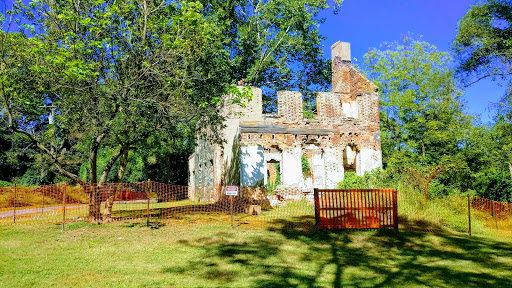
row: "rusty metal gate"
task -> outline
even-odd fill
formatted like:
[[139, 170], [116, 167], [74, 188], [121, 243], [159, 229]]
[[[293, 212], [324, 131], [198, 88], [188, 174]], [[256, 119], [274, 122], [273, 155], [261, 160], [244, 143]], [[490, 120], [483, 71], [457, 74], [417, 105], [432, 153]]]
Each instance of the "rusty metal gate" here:
[[344, 190], [314, 189], [315, 215], [316, 224], [318, 229], [355, 229], [378, 228], [389, 227], [398, 230], [397, 193], [396, 189], [350, 189]]

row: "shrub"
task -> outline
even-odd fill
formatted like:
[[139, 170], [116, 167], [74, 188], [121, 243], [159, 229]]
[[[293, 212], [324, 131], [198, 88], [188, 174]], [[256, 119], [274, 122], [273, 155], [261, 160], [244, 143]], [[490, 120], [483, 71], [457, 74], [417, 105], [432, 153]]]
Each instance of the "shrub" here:
[[363, 177], [359, 176], [354, 172], [348, 172], [344, 174], [344, 179], [343, 181], [338, 183], [337, 186], [338, 189], [364, 189], [369, 188]]
[[12, 183], [5, 181], [0, 180], [0, 187], [8, 187], [13, 185]]

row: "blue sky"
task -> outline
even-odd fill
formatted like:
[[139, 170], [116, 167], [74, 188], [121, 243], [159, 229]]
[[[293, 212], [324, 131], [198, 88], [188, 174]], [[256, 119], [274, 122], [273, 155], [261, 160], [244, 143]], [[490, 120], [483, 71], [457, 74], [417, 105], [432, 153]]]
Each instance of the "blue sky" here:
[[[434, 45], [441, 51], [450, 51], [451, 44], [455, 38], [456, 34], [457, 23], [466, 13], [470, 6], [477, 2], [470, 0], [345, 0], [338, 15], [328, 12], [321, 14], [326, 18], [326, 22], [320, 26], [320, 32], [328, 37], [324, 44], [324, 52], [326, 57], [330, 57], [330, 46], [338, 40], [351, 43], [352, 59], [356, 58], [359, 62], [363, 62], [363, 55], [371, 48], [378, 48], [384, 42], [391, 42], [403, 39], [404, 35], [412, 34], [416, 38]], [[493, 110], [492, 104], [497, 102], [504, 95], [505, 87], [497, 82], [486, 80], [477, 83], [465, 89], [466, 112], [475, 115], [484, 122], [492, 121]]]

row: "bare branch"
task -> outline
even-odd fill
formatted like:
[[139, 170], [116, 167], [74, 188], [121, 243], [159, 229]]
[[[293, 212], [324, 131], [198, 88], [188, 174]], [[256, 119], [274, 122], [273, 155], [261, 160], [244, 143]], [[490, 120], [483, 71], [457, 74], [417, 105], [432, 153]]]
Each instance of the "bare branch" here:
[[484, 79], [489, 77], [500, 76], [507, 76], [512, 75], [512, 71], [505, 73], [493, 73], [487, 74], [483, 76], [478, 78], [470, 83], [463, 86], [463, 88], [466, 88]]

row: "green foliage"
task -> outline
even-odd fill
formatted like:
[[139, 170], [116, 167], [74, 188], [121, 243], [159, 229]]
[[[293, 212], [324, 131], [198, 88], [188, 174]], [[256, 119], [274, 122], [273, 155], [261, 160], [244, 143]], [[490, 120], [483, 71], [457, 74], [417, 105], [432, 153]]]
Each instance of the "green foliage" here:
[[392, 155], [399, 152], [418, 155], [420, 161], [427, 163], [438, 163], [443, 155], [454, 155], [460, 143], [464, 140], [465, 132], [470, 124], [470, 117], [462, 112], [464, 106], [461, 100], [461, 93], [456, 87], [452, 71], [448, 65], [450, 59], [447, 53], [438, 51], [434, 46], [424, 42], [406, 40], [403, 44], [395, 43], [382, 50], [372, 50], [365, 55], [365, 63], [364, 70], [366, 74], [379, 88], [380, 95], [382, 143], [385, 165], [389, 163], [391, 158], [402, 156]]
[[303, 155], [301, 158], [302, 174], [306, 177], [312, 176], [311, 175], [311, 167], [308, 158]]
[[269, 180], [267, 180], [267, 184], [266, 186], [267, 190], [271, 195], [274, 194], [275, 189], [281, 184], [281, 176], [280, 163], [272, 163], [268, 165], [273, 165], [276, 171], [276, 176], [275, 181], [272, 186]]
[[[133, 171], [142, 171], [142, 161], [131, 159], [130, 149], [155, 149], [153, 144], [177, 137], [195, 127], [198, 118], [208, 119], [208, 129], [214, 135], [221, 122], [216, 109], [221, 95], [229, 91], [227, 52], [224, 48], [218, 25], [201, 13], [204, 6], [196, 2], [146, 2], [145, 10], [129, 1], [61, 2], [43, 0], [31, 2], [28, 6], [19, 1], [10, 13], [16, 21], [28, 24], [19, 33], [0, 31], [0, 49], [5, 56], [1, 60], [2, 108], [11, 131], [30, 139], [42, 154], [41, 159], [54, 164], [58, 172], [76, 181], [87, 179], [93, 182], [102, 182], [113, 178], [121, 180], [128, 162], [139, 166]], [[47, 113], [42, 104], [50, 104], [57, 107], [54, 124], [47, 124]], [[246, 91], [241, 91], [240, 97], [250, 97]], [[79, 178], [79, 166], [85, 163]]]
[[316, 110], [316, 93], [314, 92], [306, 91], [303, 95], [304, 100], [303, 103], [303, 117], [306, 119], [314, 119], [316, 116], [317, 111]]
[[511, 69], [512, 57], [512, 41], [510, 36], [512, 32], [512, 1], [508, 0], [488, 0], [482, 1], [471, 7], [463, 18], [459, 21], [456, 38], [452, 46], [454, 53], [459, 61], [458, 71], [462, 82], [468, 86], [486, 77], [506, 77], [512, 75]]
[[45, 166], [48, 167], [48, 165], [34, 165], [27, 169], [27, 170], [22, 176], [17, 179], [17, 184], [25, 186], [32, 186], [41, 185], [45, 184], [52, 183], [52, 181], [51, 177], [54, 176], [53, 173], [47, 173], [47, 171], [43, 169], [40, 169]]
[[[241, 90], [238, 86], [233, 85], [227, 86], [226, 94], [227, 93], [234, 96], [234, 97], [229, 100], [229, 104], [237, 104], [243, 107], [245, 107], [246, 106], [246, 102], [250, 101], [253, 99], [252, 90], [249, 86], [245, 86], [241, 87]], [[217, 96], [219, 103], [220, 103], [221, 98]]]
[[369, 188], [367, 184], [364, 180], [364, 178], [358, 175], [354, 172], [348, 172], [346, 173], [345, 173], [343, 181], [338, 183], [337, 185], [337, 189], [364, 189]]
[[274, 163], [274, 166], [276, 170], [276, 180], [275, 185], [276, 187], [281, 184], [281, 174], [280, 163]]
[[[386, 172], [397, 176], [396, 181], [402, 181], [402, 175], [409, 168], [422, 170], [440, 165], [445, 168], [429, 186], [429, 195], [451, 195], [464, 193], [469, 190], [475, 190], [479, 194], [485, 192], [480, 190], [483, 186], [475, 187], [477, 174], [490, 167], [489, 156], [502, 150], [507, 146], [490, 148], [498, 143], [494, 140], [489, 139], [490, 133], [485, 127], [474, 126], [472, 117], [463, 113], [464, 105], [461, 92], [455, 84], [454, 73], [448, 64], [451, 60], [447, 53], [438, 51], [434, 46], [424, 42], [405, 40], [403, 44], [395, 43], [382, 50], [373, 50], [366, 54], [364, 69], [367, 75], [379, 88], [381, 99], [381, 135], [384, 167]], [[502, 137], [499, 143], [503, 144], [507, 141]]]
[[264, 102], [266, 111], [271, 111], [276, 109], [275, 96], [276, 91], [285, 89], [290, 90], [306, 91], [320, 87], [328, 88], [330, 81], [330, 61], [323, 58], [321, 41], [325, 39], [319, 32], [318, 26], [325, 20], [320, 16], [321, 12], [329, 8], [329, 1], [336, 11], [343, 1], [305, 0], [290, 1], [286, 0], [268, 0], [256, 1], [236, 0], [232, 1], [216, 0], [200, 0], [203, 7], [203, 12], [210, 19], [216, 22], [222, 32], [220, 36], [226, 48], [229, 52], [229, 78], [232, 84], [241, 80], [257, 87], [264, 87]]
[[512, 202], [512, 182], [509, 171], [500, 170], [496, 169], [489, 169], [489, 170], [480, 172], [475, 176], [476, 180], [473, 186], [473, 188], [477, 191], [479, 196], [492, 199], [497, 201], [508, 202]]
[[[284, 1], [199, 1], [144, 2], [144, 7], [130, 1], [85, 1], [79, 2], [41, 0], [28, 3], [17, 1], [8, 18], [2, 17], [2, 22], [11, 19], [22, 28], [16, 32], [0, 31], [0, 49], [3, 56], [0, 74], [2, 103], [0, 107], [6, 109], [2, 116], [12, 131], [28, 139], [40, 153], [39, 162], [53, 163], [52, 173], [59, 173], [76, 181], [121, 181], [126, 173], [126, 179], [139, 179], [159, 171], [167, 174], [158, 177], [166, 182], [178, 180], [165, 177], [184, 177], [183, 168], [177, 174], [167, 169], [159, 169], [150, 159], [167, 154], [166, 164], [186, 165], [185, 153], [190, 152], [195, 138], [190, 138], [197, 130], [213, 140], [219, 140], [218, 131], [223, 119], [218, 115], [217, 106], [223, 94], [230, 93], [237, 95], [232, 101], [241, 105], [252, 97], [250, 88], [246, 87], [240, 91], [230, 84], [240, 80], [275, 90], [293, 86], [300, 89], [316, 85], [327, 85], [329, 62], [322, 59], [320, 42], [324, 39], [318, 32], [319, 12], [328, 8], [327, 2], [318, 0]], [[156, 143], [168, 143], [188, 138], [185, 149], [162, 149]], [[45, 104], [57, 106], [54, 124], [47, 124], [49, 111], [44, 108]], [[185, 157], [176, 163], [172, 157]], [[335, 0], [334, 7], [342, 2]]]
[[337, 189], [373, 189], [390, 188], [394, 188], [398, 187], [401, 182], [401, 175], [399, 172], [389, 169], [385, 170], [379, 169], [375, 169], [366, 173], [362, 176], [357, 175], [355, 172], [348, 172], [344, 174], [344, 181], [337, 183]]
[[[510, 36], [512, 32], [512, 0], [486, 0], [472, 6], [459, 22], [456, 39], [452, 45], [454, 53], [459, 61], [457, 72], [462, 83], [468, 86], [482, 79], [489, 77], [494, 80], [498, 77], [509, 82], [509, 88], [512, 87], [511, 75], [512, 53], [512, 41]], [[481, 156], [485, 165], [474, 174], [475, 184], [474, 190], [495, 200], [510, 199], [510, 189], [508, 183], [512, 177], [512, 89], [509, 89], [498, 104], [494, 127], [482, 128], [479, 134], [483, 138], [478, 138], [474, 146], [479, 146], [485, 153]], [[475, 148], [471, 147], [471, 153], [476, 153]], [[507, 173], [510, 178], [504, 178]], [[477, 160], [481, 164], [482, 160]]]
[[315, 113], [313, 111], [307, 110], [303, 110], [303, 117], [306, 119], [314, 119], [315, 117]]
[[8, 187], [14, 185], [11, 183], [6, 181], [0, 180], [0, 187]]
[[12, 135], [7, 131], [3, 131], [0, 134], [0, 180], [3, 180], [13, 182], [15, 178], [20, 178], [31, 165], [36, 165], [33, 155], [34, 152], [29, 142], [23, 137]]

